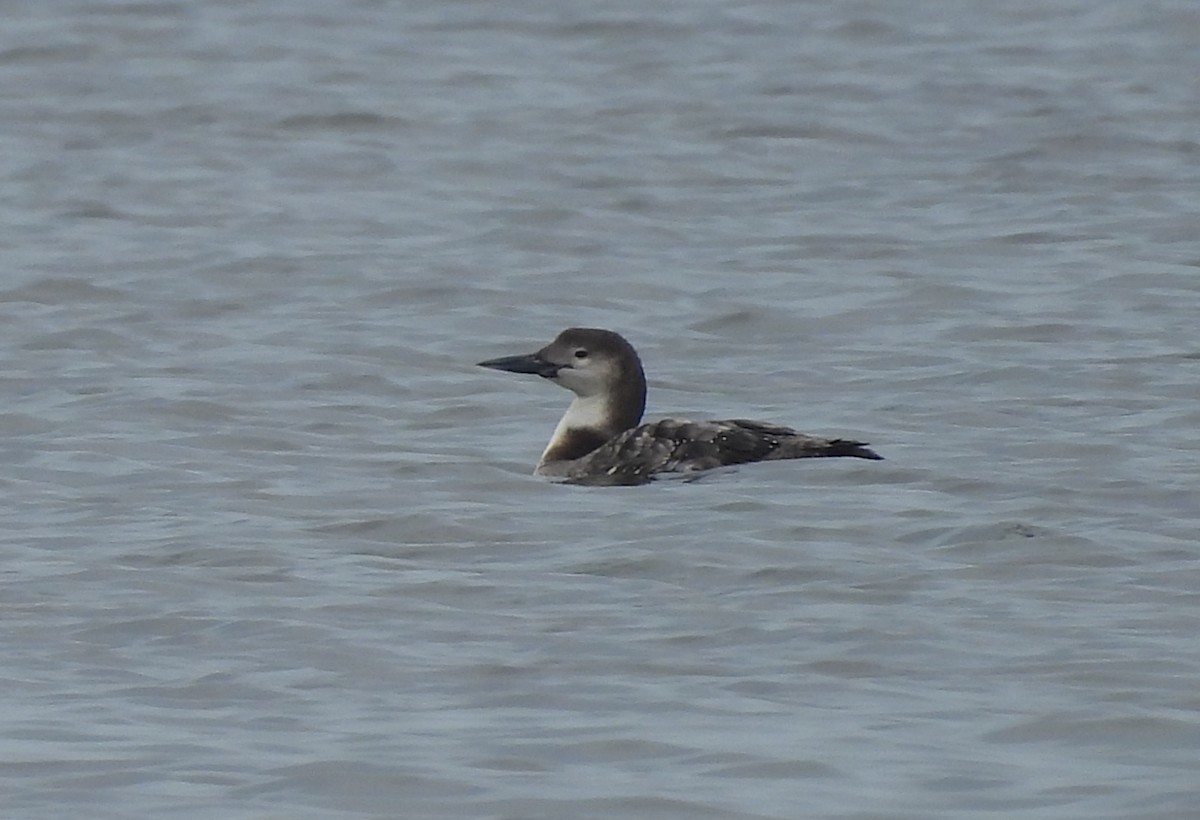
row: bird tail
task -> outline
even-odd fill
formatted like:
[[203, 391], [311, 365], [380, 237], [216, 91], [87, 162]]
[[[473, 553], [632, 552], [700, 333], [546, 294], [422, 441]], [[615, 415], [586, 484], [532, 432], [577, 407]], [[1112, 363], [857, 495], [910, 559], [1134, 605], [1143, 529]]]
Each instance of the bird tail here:
[[821, 455], [830, 456], [842, 456], [855, 457], [873, 460], [882, 460], [884, 458], [868, 447], [868, 443], [841, 439], [836, 439], [828, 442], [828, 450]]
[[779, 459], [809, 458], [816, 457], [854, 457], [872, 460], [882, 460], [884, 458], [868, 447], [868, 443], [844, 439], [826, 439], [803, 436], [797, 436], [794, 438], [781, 440], [779, 447], [767, 458], [772, 460]]

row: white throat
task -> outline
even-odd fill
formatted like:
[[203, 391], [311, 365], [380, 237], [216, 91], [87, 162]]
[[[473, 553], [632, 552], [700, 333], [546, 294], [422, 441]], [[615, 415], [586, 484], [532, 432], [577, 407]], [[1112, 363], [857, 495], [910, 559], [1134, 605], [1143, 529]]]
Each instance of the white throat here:
[[609, 406], [608, 395], [596, 394], [585, 397], [576, 396], [559, 421], [549, 442], [543, 453], [542, 460], [558, 444], [563, 443], [570, 429], [589, 429], [601, 431], [608, 431], [612, 423], [612, 416]]

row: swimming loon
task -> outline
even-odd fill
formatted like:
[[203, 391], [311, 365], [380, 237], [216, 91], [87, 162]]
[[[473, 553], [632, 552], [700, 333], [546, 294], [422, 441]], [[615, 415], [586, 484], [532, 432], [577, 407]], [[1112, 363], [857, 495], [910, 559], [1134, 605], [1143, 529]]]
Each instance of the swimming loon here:
[[646, 382], [640, 358], [630, 342], [613, 331], [590, 328], [572, 328], [562, 331], [555, 340], [535, 353], [480, 361], [479, 366], [522, 374], [536, 374], [572, 391], [576, 396], [559, 422], [534, 474], [564, 478], [573, 483], [602, 484], [643, 484], [662, 472], [690, 472], [756, 461], [816, 457], [849, 456], [875, 460], [882, 459], [863, 442], [806, 436], [786, 427], [748, 420], [698, 421], [668, 419], [640, 425], [646, 398]]

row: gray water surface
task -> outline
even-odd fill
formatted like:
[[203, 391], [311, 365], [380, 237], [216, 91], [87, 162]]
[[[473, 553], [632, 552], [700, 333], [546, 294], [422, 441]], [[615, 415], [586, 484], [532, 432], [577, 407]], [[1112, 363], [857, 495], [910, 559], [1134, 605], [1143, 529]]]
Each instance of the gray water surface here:
[[[1200, 433], [1200, 12], [1192, 1], [728, 2], [73, 2], [8, 2], [0, 35], [0, 391], [0, 687], [0, 801], [11, 818], [719, 818], [1165, 820], [1194, 817], [1200, 794], [1200, 511], [1196, 483]], [[637, 488], [565, 488], [528, 475], [568, 396], [549, 384], [474, 367], [480, 359], [534, 350], [568, 325], [608, 326], [627, 335], [647, 361], [651, 414], [757, 418], [871, 442], [888, 460], [773, 463]]]

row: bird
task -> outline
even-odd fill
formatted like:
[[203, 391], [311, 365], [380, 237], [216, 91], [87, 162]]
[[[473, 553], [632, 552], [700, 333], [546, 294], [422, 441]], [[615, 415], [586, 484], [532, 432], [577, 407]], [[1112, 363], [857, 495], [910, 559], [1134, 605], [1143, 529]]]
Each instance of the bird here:
[[866, 442], [808, 436], [786, 426], [742, 419], [703, 421], [669, 418], [642, 424], [647, 388], [642, 362], [635, 348], [619, 333], [607, 329], [574, 327], [562, 331], [554, 340], [534, 353], [501, 357], [479, 362], [477, 366], [514, 373], [538, 375], [576, 394], [560, 420], [533, 473], [580, 484], [642, 485], [665, 473], [693, 473], [724, 466], [771, 460], [841, 456], [883, 460]]

